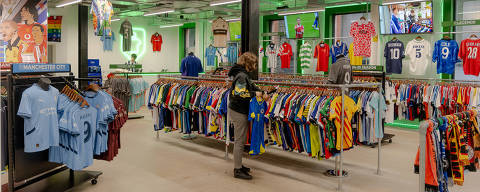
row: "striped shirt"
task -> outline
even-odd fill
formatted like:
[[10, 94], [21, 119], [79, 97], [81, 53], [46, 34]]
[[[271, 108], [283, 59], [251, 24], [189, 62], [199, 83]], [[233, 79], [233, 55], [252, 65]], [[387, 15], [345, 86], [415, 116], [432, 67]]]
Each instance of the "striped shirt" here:
[[305, 42], [300, 48], [300, 55], [299, 53], [301, 66], [303, 68], [309, 68], [311, 63], [312, 57], [312, 46], [307, 42]]

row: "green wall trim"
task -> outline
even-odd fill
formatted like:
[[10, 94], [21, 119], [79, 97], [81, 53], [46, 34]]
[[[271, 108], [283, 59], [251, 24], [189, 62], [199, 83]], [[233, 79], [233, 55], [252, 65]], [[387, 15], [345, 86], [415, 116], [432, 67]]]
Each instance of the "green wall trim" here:
[[179, 62], [178, 66], [180, 71], [180, 67], [182, 59], [185, 57], [185, 51], [184, 53], [185, 47], [185, 34], [184, 29], [191, 29], [196, 27], [196, 24], [194, 23], [186, 23], [179, 27]]
[[413, 121], [405, 120], [395, 120], [394, 123], [386, 123], [385, 126], [393, 127], [397, 127], [411, 129], [419, 129], [420, 121], [418, 120]]

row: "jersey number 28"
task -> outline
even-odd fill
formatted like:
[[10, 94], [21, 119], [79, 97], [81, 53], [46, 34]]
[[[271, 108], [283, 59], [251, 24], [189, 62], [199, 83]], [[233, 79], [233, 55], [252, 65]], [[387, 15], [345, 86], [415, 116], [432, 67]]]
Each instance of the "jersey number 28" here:
[[469, 51], [468, 58], [469, 59], [476, 59], [477, 57], [478, 48], [476, 47], [468, 47], [468, 53]]

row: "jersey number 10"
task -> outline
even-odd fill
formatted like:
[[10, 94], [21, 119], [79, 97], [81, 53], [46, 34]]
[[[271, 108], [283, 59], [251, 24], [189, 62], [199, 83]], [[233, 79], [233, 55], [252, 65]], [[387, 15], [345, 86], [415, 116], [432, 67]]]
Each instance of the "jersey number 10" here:
[[392, 59], [399, 59], [400, 57], [400, 50], [397, 48], [393, 49], [390, 49], [391, 60]]
[[476, 47], [468, 47], [468, 51], [469, 53], [467, 58], [470, 59], [476, 59], [477, 57], [478, 48]]

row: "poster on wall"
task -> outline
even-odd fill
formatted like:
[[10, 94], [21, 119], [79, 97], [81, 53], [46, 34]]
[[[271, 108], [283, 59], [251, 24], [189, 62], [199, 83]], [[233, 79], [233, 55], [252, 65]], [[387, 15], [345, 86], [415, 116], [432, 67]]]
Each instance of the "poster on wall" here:
[[229, 25], [230, 41], [240, 41], [241, 39], [241, 21], [236, 21], [234, 22], [230, 22], [228, 23]]
[[55, 42], [61, 42], [61, 32], [62, 16], [49, 16], [48, 19], [48, 41]]
[[0, 8], [1, 12], [0, 27], [1, 62], [4, 63], [1, 67], [8, 67], [8, 63], [47, 63], [47, 28], [47, 0], [3, 0]]
[[320, 36], [319, 25], [319, 17], [318, 13], [306, 13], [304, 14], [288, 15], [284, 17], [286, 33], [287, 38], [317, 38]]
[[424, 2], [420, 2], [404, 3], [388, 5], [379, 6], [380, 18], [380, 26], [381, 34], [400, 34], [423, 33], [428, 33], [433, 32], [433, 16], [432, 1], [426, 1]]

